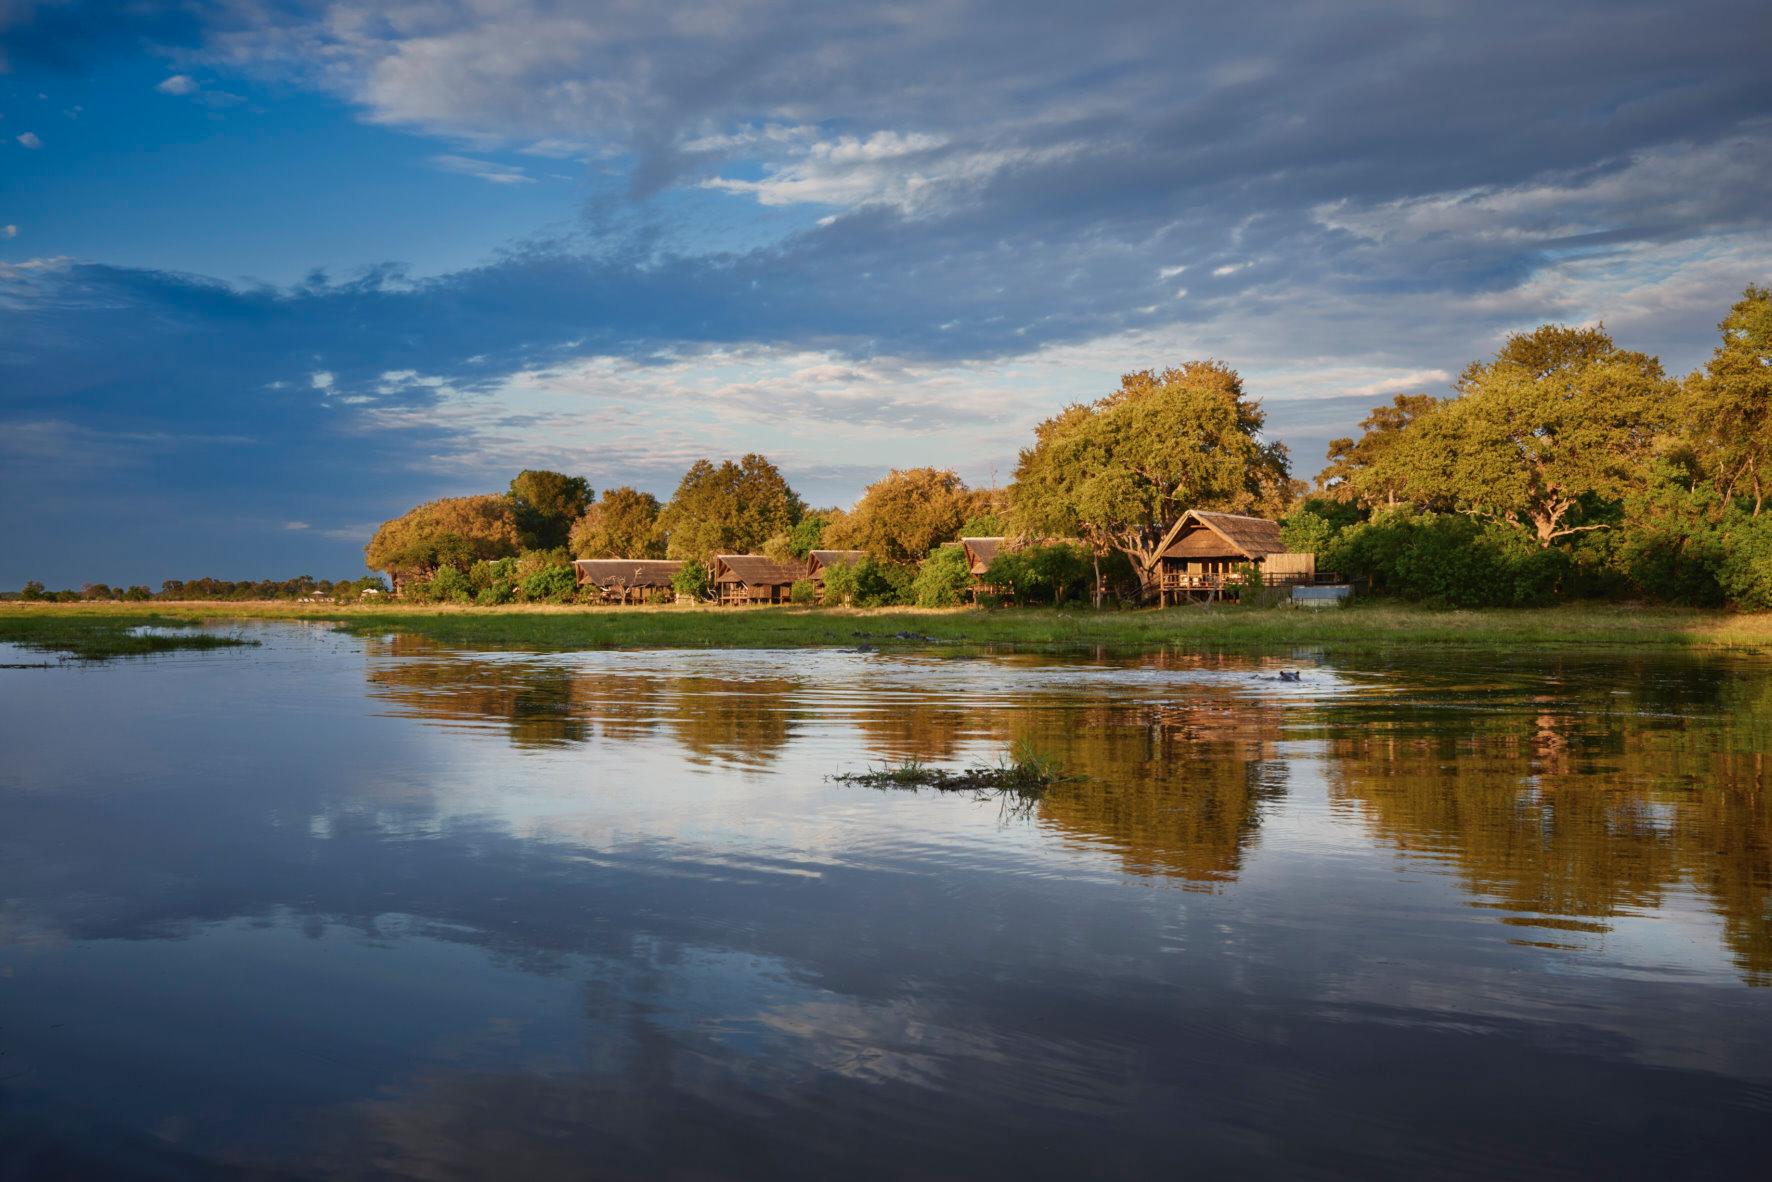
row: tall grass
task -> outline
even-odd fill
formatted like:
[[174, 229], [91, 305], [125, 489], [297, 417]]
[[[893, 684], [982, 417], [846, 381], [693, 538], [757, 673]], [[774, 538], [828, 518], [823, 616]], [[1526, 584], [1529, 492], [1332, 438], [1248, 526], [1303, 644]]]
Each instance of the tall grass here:
[[5, 611], [0, 612], [0, 640], [36, 652], [48, 653], [79, 661], [99, 661], [128, 656], [142, 656], [169, 652], [255, 645], [259, 642], [239, 637], [196, 632], [139, 632], [139, 628], [193, 629], [195, 620], [154, 615], [92, 614], [57, 614]]
[[[405, 632], [464, 647], [549, 649], [942, 645], [1002, 646], [1022, 649], [1125, 652], [1204, 648], [1239, 649], [1312, 646], [1351, 651], [1448, 647], [1507, 650], [1561, 647], [1685, 647], [1772, 648], [1772, 616], [1625, 605], [1580, 604], [1536, 609], [1437, 610], [1384, 603], [1325, 609], [1194, 607], [1111, 611], [1036, 609], [614, 608], [512, 606], [499, 608], [381, 605], [342, 608], [277, 603], [155, 605], [155, 619], [273, 618], [335, 620], [348, 630], [364, 633]], [[112, 605], [0, 603], [0, 622], [56, 618], [70, 631], [130, 616]]]

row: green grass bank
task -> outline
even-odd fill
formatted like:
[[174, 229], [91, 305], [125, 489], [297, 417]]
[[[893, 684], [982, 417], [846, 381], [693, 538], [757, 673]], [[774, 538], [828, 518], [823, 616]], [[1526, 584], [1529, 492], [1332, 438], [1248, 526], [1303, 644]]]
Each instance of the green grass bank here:
[[133, 625], [260, 619], [326, 620], [358, 633], [399, 631], [465, 647], [557, 649], [834, 646], [947, 644], [1049, 650], [1157, 651], [1162, 649], [1330, 646], [1344, 651], [1436, 647], [1508, 650], [1575, 647], [1772, 649], [1772, 616], [1622, 605], [1570, 605], [1541, 609], [1438, 610], [1385, 603], [1334, 609], [1195, 607], [1096, 612], [1086, 609], [1004, 609], [628, 608], [525, 606], [494, 608], [388, 605], [342, 607], [285, 603], [155, 603], [149, 612], [135, 605], [0, 603], [0, 640], [87, 656], [120, 655], [229, 640], [129, 635]]

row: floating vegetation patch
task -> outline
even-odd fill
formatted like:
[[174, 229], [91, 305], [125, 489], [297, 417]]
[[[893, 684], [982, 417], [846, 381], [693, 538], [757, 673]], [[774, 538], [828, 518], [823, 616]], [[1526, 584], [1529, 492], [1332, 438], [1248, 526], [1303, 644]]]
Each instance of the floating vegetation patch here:
[[31, 651], [59, 654], [65, 660], [96, 661], [177, 651], [256, 646], [259, 642], [234, 635], [223, 635], [194, 631], [196, 621], [145, 616], [135, 617], [88, 615], [19, 615], [0, 617], [0, 643], [9, 643]]
[[1036, 751], [1028, 741], [1020, 739], [996, 765], [982, 764], [960, 769], [937, 767], [912, 759], [859, 772], [841, 773], [830, 777], [837, 782], [884, 790], [920, 790], [926, 788], [945, 793], [965, 792], [981, 799], [995, 799], [1026, 810], [1059, 785], [1083, 781], [1084, 777], [1068, 773], [1059, 762]]

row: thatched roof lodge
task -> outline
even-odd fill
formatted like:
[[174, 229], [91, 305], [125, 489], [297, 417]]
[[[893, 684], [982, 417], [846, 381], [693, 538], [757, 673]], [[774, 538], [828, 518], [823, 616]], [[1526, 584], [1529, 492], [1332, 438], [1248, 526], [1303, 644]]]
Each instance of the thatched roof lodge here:
[[805, 577], [821, 585], [824, 581], [826, 569], [834, 565], [858, 563], [867, 553], [862, 550], [813, 549], [808, 556]]
[[1269, 519], [1230, 513], [1189, 510], [1171, 526], [1161, 542], [1157, 585], [1160, 601], [1202, 594], [1215, 597], [1235, 580], [1240, 569], [1252, 566], [1261, 571], [1264, 582], [1276, 584], [1311, 581], [1314, 576], [1315, 555], [1290, 552], [1282, 540], [1280, 523]]
[[969, 572], [976, 577], [983, 575], [1008, 541], [1006, 537], [962, 537], [960, 540]]
[[579, 559], [573, 563], [578, 587], [593, 585], [602, 590], [605, 599], [621, 603], [640, 602], [655, 598], [661, 598], [672, 591], [672, 581], [683, 565], [681, 561], [636, 559]]
[[721, 604], [783, 603], [789, 601], [791, 586], [795, 581], [807, 577], [805, 565], [798, 562], [784, 562], [757, 555], [733, 555], [716, 555], [712, 561], [712, 581]]

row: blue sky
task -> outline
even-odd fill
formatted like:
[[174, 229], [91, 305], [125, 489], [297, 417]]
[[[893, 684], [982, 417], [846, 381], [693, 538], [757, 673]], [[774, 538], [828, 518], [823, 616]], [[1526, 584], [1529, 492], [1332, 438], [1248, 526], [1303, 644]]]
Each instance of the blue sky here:
[[521, 466], [551, 466], [667, 495], [690, 460], [763, 450], [814, 503], [846, 503], [889, 466], [948, 464], [976, 483], [1006, 480], [1033, 424], [1069, 401], [1104, 394], [1124, 371], [1214, 355], [1240, 368], [1306, 478], [1321, 466], [1324, 443], [1396, 391], [1444, 392], [1452, 374], [1522, 327], [1597, 320], [1682, 373], [1707, 356], [1719, 317], [1745, 284], [1772, 280], [1772, 92], [1763, 79], [1772, 19], [1764, 4], [1058, 4], [925, 0], [875, 7], [741, 0], [635, 6], [522, 0], [182, 0], [178, 3], [23, 0], [0, 10], [0, 505], [0, 584], [354, 574], [373, 524], [423, 498], [499, 488]]

